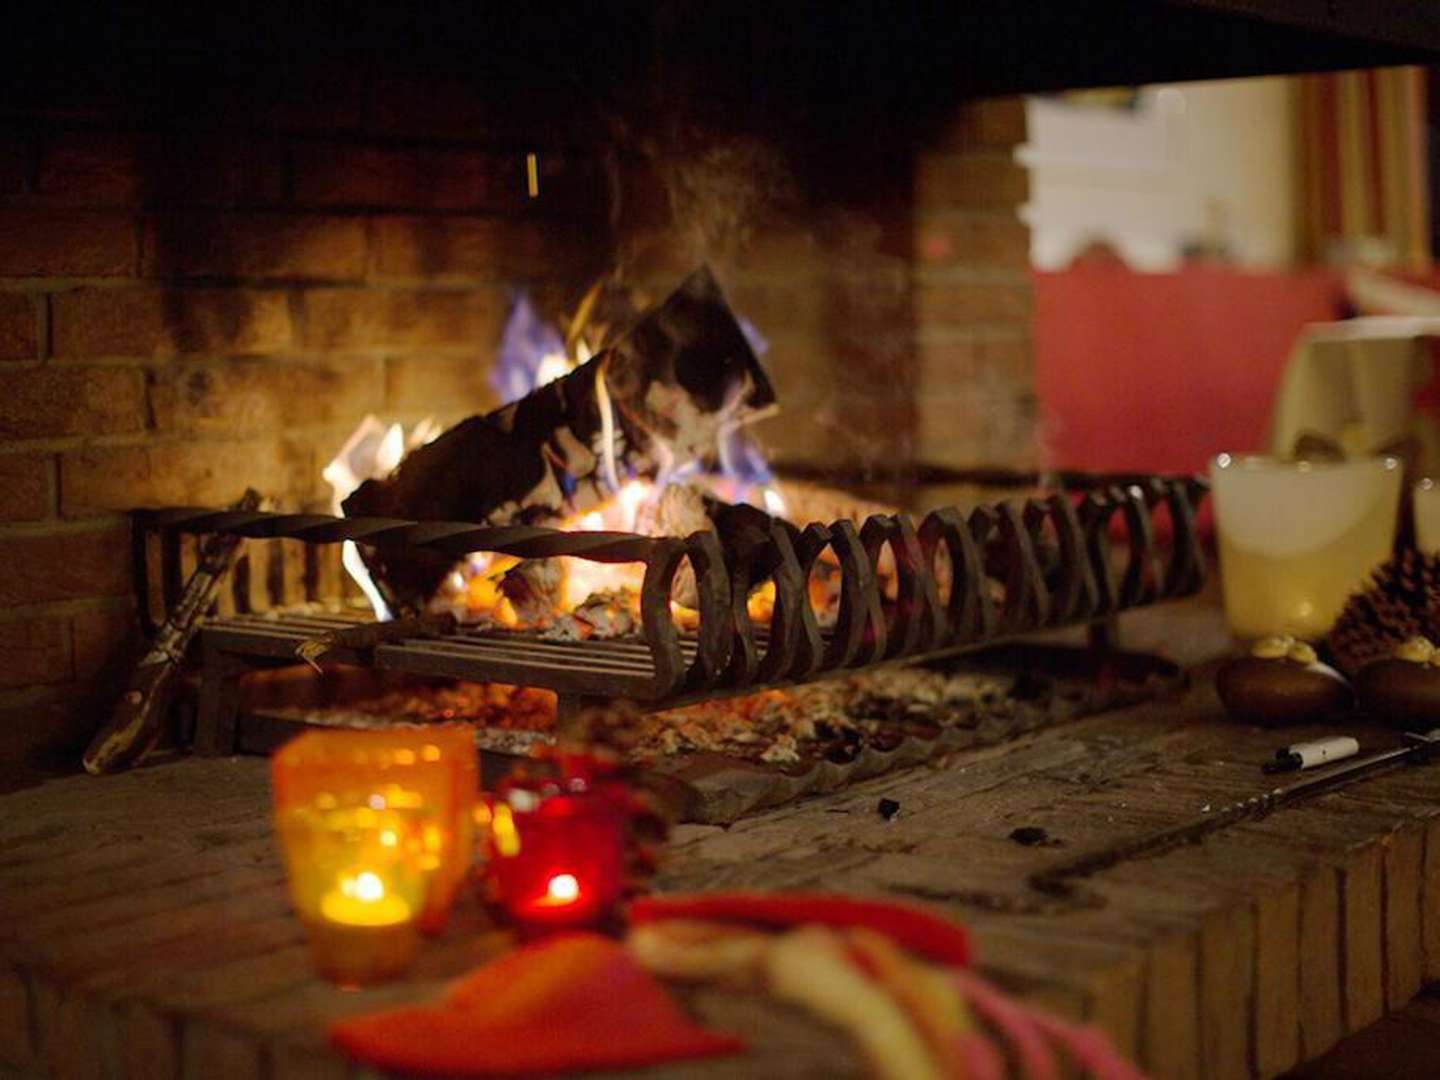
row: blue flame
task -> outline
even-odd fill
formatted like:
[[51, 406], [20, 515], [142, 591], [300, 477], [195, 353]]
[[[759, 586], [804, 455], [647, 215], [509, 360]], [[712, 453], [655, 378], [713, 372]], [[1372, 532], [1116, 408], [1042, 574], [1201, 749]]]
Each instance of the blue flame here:
[[[504, 404], [516, 401], [535, 390], [540, 382], [542, 363], [547, 356], [565, 356], [564, 341], [556, 326], [541, 319], [525, 291], [517, 291], [514, 295], [490, 376], [490, 384]], [[720, 434], [717, 449], [718, 479], [725, 482], [736, 500], [757, 502], [774, 477], [757, 445], [742, 429], [734, 428]], [[748, 319], [736, 317], [742, 334], [757, 357], [763, 357], [770, 347], [768, 341]], [[704, 473], [699, 461], [680, 463], [662, 479], [666, 483], [686, 481]], [[559, 478], [566, 497], [573, 495], [575, 484], [574, 479], [562, 473]]]
[[720, 471], [740, 486], [742, 490], [771, 483], [774, 477], [758, 447], [741, 429], [736, 428], [723, 433], [720, 438], [718, 452]]
[[763, 358], [769, 347], [769, 342], [750, 321], [742, 316], [737, 316], [737, 321], [743, 335], [757, 358]]
[[496, 362], [491, 371], [490, 382], [502, 403], [509, 403], [525, 396], [536, 388], [542, 359], [547, 355], [564, 354], [564, 340], [553, 325], [542, 320], [524, 291], [515, 295], [500, 341]]

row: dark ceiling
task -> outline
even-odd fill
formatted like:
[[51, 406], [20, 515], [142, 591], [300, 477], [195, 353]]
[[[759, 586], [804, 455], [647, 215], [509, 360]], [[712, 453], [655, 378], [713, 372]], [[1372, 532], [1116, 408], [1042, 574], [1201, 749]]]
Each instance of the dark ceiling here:
[[536, 112], [535, 102], [553, 100], [557, 123], [583, 124], [591, 112], [658, 129], [760, 130], [824, 147], [842, 137], [848, 153], [885, 150], [921, 137], [963, 97], [1115, 85], [1440, 61], [1440, 2], [1429, 0], [957, 0], [946, 3], [866, 0], [735, 0], [725, 3], [612, 0], [588, 4], [353, 0], [344, 4], [195, 4], [185, 10], [135, 2], [80, 5], [54, 0], [9, 10], [0, 58], [0, 113], [6, 98], [34, 100], [38, 87], [54, 84], [61, 95], [77, 79], [96, 86], [139, 120], [265, 91], [274, 73], [332, 67], [440, 76], [469, 82], [497, 108]]

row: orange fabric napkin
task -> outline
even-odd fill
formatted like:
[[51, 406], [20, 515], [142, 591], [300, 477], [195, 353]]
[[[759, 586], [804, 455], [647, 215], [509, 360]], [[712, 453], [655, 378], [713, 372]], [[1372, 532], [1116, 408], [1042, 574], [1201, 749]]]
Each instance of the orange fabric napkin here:
[[380, 1069], [430, 1075], [492, 1076], [635, 1067], [733, 1053], [745, 1048], [738, 1038], [708, 1031], [688, 1019], [656, 980], [637, 965], [620, 944], [595, 934], [576, 933], [547, 939], [508, 954], [465, 977], [436, 1005], [404, 1008], [343, 1021], [332, 1026], [329, 1035], [337, 1047], [356, 1060]]

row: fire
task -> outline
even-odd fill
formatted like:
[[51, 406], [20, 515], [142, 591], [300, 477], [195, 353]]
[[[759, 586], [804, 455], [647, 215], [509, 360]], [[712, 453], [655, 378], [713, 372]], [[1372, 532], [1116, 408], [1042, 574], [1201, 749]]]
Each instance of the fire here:
[[[322, 476], [332, 488], [331, 512], [337, 516], [343, 514], [342, 503], [366, 479], [386, 475], [398, 466], [406, 453], [433, 440], [443, 429], [429, 417], [422, 421], [408, 433], [399, 423], [385, 424], [373, 415], [367, 415], [334, 458], [322, 471]], [[370, 576], [354, 541], [344, 541], [342, 547], [342, 564], [367, 597], [379, 619], [388, 620], [392, 615]]]
[[[510, 628], [548, 629], [585, 637], [596, 633], [612, 636], [638, 625], [643, 564], [601, 564], [572, 558], [524, 562], [507, 555], [474, 553], [457, 566], [431, 604], [468, 622], [487, 622]], [[597, 376], [596, 399], [600, 406], [602, 474], [611, 496], [594, 509], [554, 523], [561, 530], [630, 532], [648, 535], [682, 535], [708, 524], [700, 508], [702, 492], [733, 502], [749, 502], [782, 517], [786, 506], [756, 448], [731, 427], [723, 429], [716, 451], [720, 473], [706, 474], [699, 461], [678, 460], [663, 442], [654, 449], [659, 466], [654, 477], [621, 477], [615, 454], [616, 424], [602, 367]], [[566, 375], [593, 357], [593, 348], [580, 333], [572, 333], [569, 348], [556, 329], [541, 321], [523, 295], [515, 303], [503, 334], [492, 382], [507, 402]], [[406, 453], [434, 439], [441, 429], [428, 420], [407, 434], [402, 426], [367, 416], [323, 474], [332, 489], [333, 512], [341, 513], [341, 502], [367, 478], [385, 476], [396, 468]], [[343, 562], [381, 620], [392, 617], [353, 543], [346, 541]], [[769, 622], [775, 605], [773, 584], [766, 582], [750, 597], [749, 610], [754, 622]], [[679, 602], [671, 604], [678, 626], [694, 627], [699, 616]], [[766, 343], [746, 328], [758, 353]]]

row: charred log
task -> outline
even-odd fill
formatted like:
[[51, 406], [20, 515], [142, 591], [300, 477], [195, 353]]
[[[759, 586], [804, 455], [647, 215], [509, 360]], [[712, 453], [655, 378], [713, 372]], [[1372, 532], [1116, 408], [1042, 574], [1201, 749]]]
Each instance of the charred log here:
[[[546, 524], [589, 509], [610, 496], [619, 476], [652, 475], [673, 459], [690, 460], [713, 448], [722, 429], [762, 416], [776, 404], [773, 389], [708, 268], [700, 268], [658, 307], [645, 314], [619, 341], [571, 373], [490, 414], [470, 418], [408, 456], [388, 478], [364, 482], [343, 504], [345, 515], [468, 521], [491, 525]], [[436, 551], [362, 549], [369, 570], [392, 608], [404, 613], [418, 610], [432, 597], [454, 564]]]

